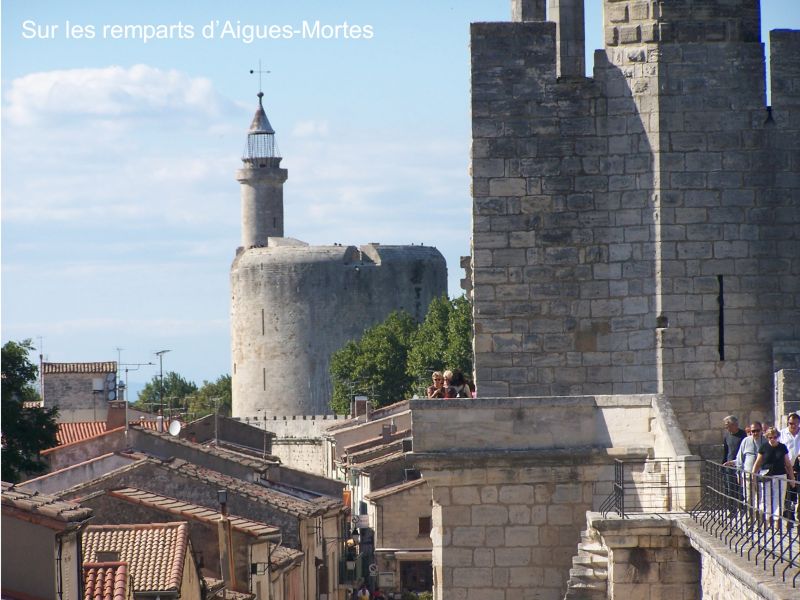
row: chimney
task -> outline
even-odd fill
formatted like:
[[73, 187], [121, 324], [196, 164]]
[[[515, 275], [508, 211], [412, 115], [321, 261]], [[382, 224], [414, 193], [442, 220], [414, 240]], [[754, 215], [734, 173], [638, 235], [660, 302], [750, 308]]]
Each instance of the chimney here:
[[220, 570], [221, 576], [225, 584], [226, 589], [232, 590], [236, 590], [236, 575], [235, 570], [231, 526], [228, 516], [227, 503], [227, 490], [218, 490], [218, 501], [220, 505], [220, 518], [218, 522], [218, 538], [219, 548]]
[[390, 440], [392, 433], [392, 428], [391, 424], [383, 424], [382, 427], [381, 437], [384, 442], [388, 442]]
[[511, 12], [512, 16], [511, 20], [514, 22], [525, 22], [536, 21], [540, 22], [545, 21], [545, 0], [511, 0]]
[[107, 430], [114, 429], [125, 425], [126, 409], [124, 401], [112, 401], [108, 403], [106, 425]]
[[557, 63], [557, 73], [560, 78], [572, 79], [585, 77], [585, 34], [584, 11], [584, 0], [548, 0], [548, 20], [556, 23]]

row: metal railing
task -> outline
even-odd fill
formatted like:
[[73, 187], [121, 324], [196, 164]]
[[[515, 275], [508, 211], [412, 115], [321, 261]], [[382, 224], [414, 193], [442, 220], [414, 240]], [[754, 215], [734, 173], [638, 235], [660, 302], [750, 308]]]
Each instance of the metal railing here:
[[634, 514], [663, 514], [686, 510], [697, 503], [701, 489], [699, 475], [701, 460], [695, 457], [679, 458], [657, 458], [626, 460], [615, 459], [614, 464], [614, 480], [611, 493], [601, 505], [599, 510], [605, 518], [612, 511], [624, 519]]
[[797, 525], [797, 494], [785, 478], [765, 477], [745, 472], [710, 461], [705, 461], [702, 480], [702, 496], [698, 505], [690, 511], [690, 515], [710, 534], [724, 543], [734, 552], [791, 584], [793, 588], [800, 586], [800, 538]]

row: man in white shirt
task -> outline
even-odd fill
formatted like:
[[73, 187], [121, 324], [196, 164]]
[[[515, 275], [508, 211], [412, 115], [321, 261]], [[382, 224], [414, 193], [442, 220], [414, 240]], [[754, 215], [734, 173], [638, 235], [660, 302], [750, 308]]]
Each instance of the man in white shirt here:
[[[789, 460], [795, 471], [796, 476], [798, 472], [796, 460], [800, 454], [800, 416], [796, 413], [791, 413], [787, 418], [787, 427], [780, 431], [779, 441], [787, 447]], [[790, 488], [786, 496], [786, 514], [794, 515], [798, 499], [797, 488]]]
[[788, 425], [780, 431], [779, 441], [785, 445], [789, 451], [789, 458], [791, 463], [794, 464], [795, 460], [800, 454], [800, 417], [797, 413], [793, 413], [788, 416], [787, 421]]
[[755, 489], [753, 481], [752, 468], [757, 458], [759, 449], [766, 440], [762, 435], [762, 424], [759, 422], [753, 422], [750, 427], [749, 435], [741, 442], [735, 461], [735, 465], [740, 472], [740, 476], [744, 493], [744, 498], [748, 505], [754, 506], [754, 495], [751, 491]]

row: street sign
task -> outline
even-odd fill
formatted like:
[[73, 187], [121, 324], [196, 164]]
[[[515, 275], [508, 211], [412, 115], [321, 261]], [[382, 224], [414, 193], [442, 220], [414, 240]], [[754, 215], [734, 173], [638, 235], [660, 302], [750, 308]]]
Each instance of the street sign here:
[[369, 566], [369, 571], [370, 575], [375, 576], [378, 574], [378, 567], [376, 563], [371, 563]]

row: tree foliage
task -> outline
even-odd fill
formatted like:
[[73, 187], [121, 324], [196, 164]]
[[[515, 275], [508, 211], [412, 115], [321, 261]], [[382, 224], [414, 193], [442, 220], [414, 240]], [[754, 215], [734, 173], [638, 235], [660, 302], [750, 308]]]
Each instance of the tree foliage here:
[[20, 342], [8, 341], [2, 348], [2, 480], [16, 483], [26, 474], [37, 474], [46, 470], [46, 464], [39, 458], [39, 451], [56, 446], [58, 426], [56, 422], [57, 409], [27, 408], [23, 403], [40, 399], [33, 385], [39, 369], [29, 359], [29, 352], [33, 349], [30, 339]]
[[365, 330], [360, 340], [348, 342], [345, 346], [331, 356], [330, 369], [333, 382], [333, 395], [331, 406], [335, 413], [341, 414], [349, 412], [350, 401], [353, 395], [366, 394], [375, 406], [381, 406], [393, 403], [404, 397], [411, 388], [413, 380], [406, 370], [407, 355], [417, 326], [412, 317], [406, 312], [398, 311], [392, 313], [381, 323]]
[[163, 400], [161, 394], [161, 379], [159, 375], [155, 375], [142, 389], [139, 393], [136, 401], [133, 406], [142, 410], [155, 412], [163, 405], [166, 409], [171, 411], [185, 406], [187, 397], [199, 391], [196, 384], [187, 380], [176, 372], [171, 371], [164, 374], [163, 383]]
[[369, 397], [374, 406], [384, 406], [409, 397], [415, 393], [422, 395], [430, 380], [431, 373], [436, 370], [457, 369], [468, 375], [472, 372], [472, 327], [471, 304], [465, 297], [450, 300], [445, 296], [432, 300], [423, 324], [417, 325], [406, 312], [394, 312], [383, 322], [366, 330], [360, 340], [349, 342], [331, 357], [330, 368], [333, 384], [332, 410], [339, 414], [349, 412], [351, 396], [362, 394]]
[[193, 420], [214, 413], [215, 403], [217, 407], [219, 414], [230, 416], [232, 407], [232, 380], [231, 375], [227, 374], [221, 376], [216, 380], [212, 382], [204, 380], [202, 385], [195, 394], [188, 397], [188, 408], [189, 418]]
[[407, 368], [415, 383], [414, 392], [421, 395], [430, 383], [430, 376], [433, 371], [460, 370], [469, 378], [473, 365], [472, 338], [472, 320], [471, 305], [464, 295], [451, 301], [445, 296], [432, 300], [425, 319], [416, 332], [409, 352]]

